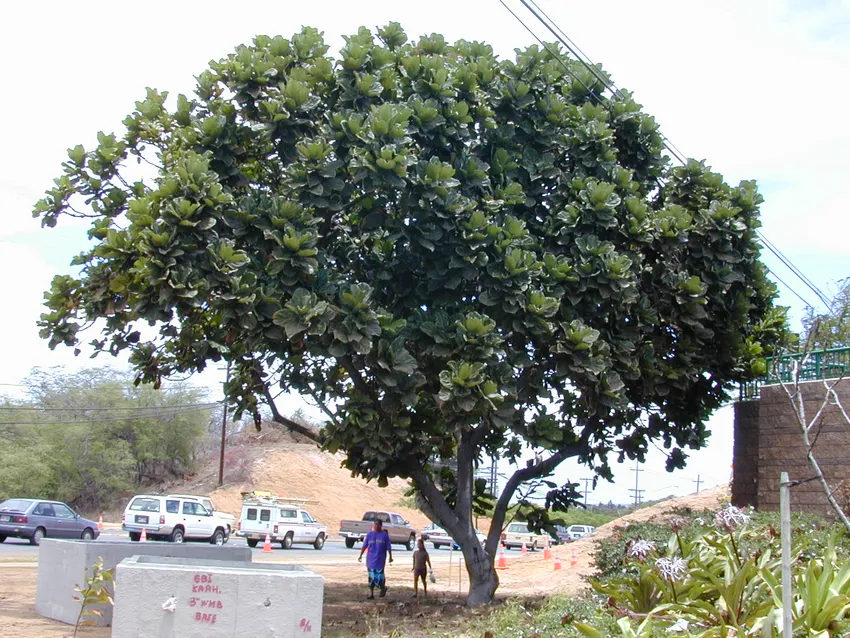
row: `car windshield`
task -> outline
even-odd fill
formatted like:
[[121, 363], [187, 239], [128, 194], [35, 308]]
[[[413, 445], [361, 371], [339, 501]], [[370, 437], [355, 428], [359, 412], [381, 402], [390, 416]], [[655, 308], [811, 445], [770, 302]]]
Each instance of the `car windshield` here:
[[32, 501], [20, 499], [11, 499], [0, 503], [0, 511], [19, 511], [23, 512], [31, 505]]
[[160, 506], [159, 499], [153, 498], [137, 498], [132, 503], [129, 509], [134, 511], [155, 512], [160, 512]]

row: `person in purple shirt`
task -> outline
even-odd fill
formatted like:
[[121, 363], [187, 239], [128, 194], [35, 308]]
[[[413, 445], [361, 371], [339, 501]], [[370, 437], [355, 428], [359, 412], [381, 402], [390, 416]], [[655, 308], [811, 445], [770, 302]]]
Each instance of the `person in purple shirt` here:
[[368, 551], [367, 562], [369, 594], [368, 599], [374, 599], [374, 591], [376, 587], [380, 588], [380, 596], [385, 597], [387, 590], [386, 579], [384, 571], [387, 557], [389, 555], [389, 563], [393, 562], [390, 538], [388, 532], [383, 529], [382, 521], [376, 520], [372, 530], [366, 536], [358, 559], [361, 563], [363, 554]]

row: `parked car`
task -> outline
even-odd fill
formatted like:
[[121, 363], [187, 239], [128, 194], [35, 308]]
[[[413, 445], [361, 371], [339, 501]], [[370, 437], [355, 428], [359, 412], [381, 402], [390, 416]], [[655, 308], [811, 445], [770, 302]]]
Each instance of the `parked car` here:
[[322, 550], [327, 536], [327, 527], [319, 522], [297, 504], [305, 501], [298, 499], [289, 499], [272, 496], [246, 496], [243, 500], [242, 510], [236, 534], [245, 538], [248, 545], [253, 548], [268, 536], [272, 542], [279, 542], [284, 549], [289, 549], [294, 544], [309, 543], [317, 550]]
[[149, 540], [165, 540], [176, 543], [181, 543], [187, 540], [203, 540], [218, 545], [226, 543], [229, 537], [230, 522], [202, 504], [201, 497], [184, 495], [150, 495], [145, 494], [135, 496], [129, 501], [122, 519], [122, 529], [128, 532], [131, 541], [139, 541], [143, 530]]
[[396, 513], [383, 511], [367, 511], [360, 520], [341, 520], [339, 533], [344, 539], [347, 548], [353, 548], [356, 543], [364, 540], [366, 535], [372, 528], [375, 521], [382, 520], [383, 528], [388, 532], [392, 544], [403, 544], [410, 551], [414, 550], [416, 539], [416, 530], [410, 526], [408, 521]]
[[100, 536], [96, 522], [83, 518], [63, 502], [35, 499], [10, 499], [0, 503], [0, 544], [10, 537], [27, 539], [33, 545], [39, 545], [43, 537], [55, 538], [93, 540]]
[[[459, 549], [458, 543], [453, 540], [446, 530], [435, 524], [431, 524], [423, 530], [422, 538], [432, 543], [435, 549], [452, 546], [455, 549]], [[475, 533], [479, 543], [483, 546], [486, 541], [486, 535], [476, 529]]]
[[517, 548], [521, 548], [524, 544], [530, 551], [534, 551], [539, 547], [544, 547], [550, 536], [543, 534], [535, 534], [529, 530], [527, 523], [523, 522], [511, 522], [501, 535], [501, 539], [506, 549]]
[[575, 524], [567, 527], [566, 529], [567, 537], [565, 540], [569, 541], [573, 541], [588, 535], [594, 531], [595, 527], [587, 525], [579, 525]]

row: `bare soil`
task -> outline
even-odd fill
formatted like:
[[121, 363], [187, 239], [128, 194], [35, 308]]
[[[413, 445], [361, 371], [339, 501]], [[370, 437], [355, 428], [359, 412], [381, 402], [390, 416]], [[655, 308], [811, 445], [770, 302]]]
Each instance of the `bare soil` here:
[[[430, 522], [420, 512], [400, 506], [407, 484], [401, 480], [392, 481], [387, 489], [351, 476], [341, 465], [343, 456], [323, 453], [314, 445], [289, 434], [268, 430], [261, 434], [245, 433], [236, 438], [228, 448], [224, 487], [217, 488], [218, 460], [211, 457], [195, 475], [150, 491], [160, 492], [209, 494], [219, 508], [239, 516], [242, 491], [265, 490], [288, 497], [309, 499], [307, 509], [335, 535], [340, 519], [359, 518], [367, 509], [384, 509], [399, 512], [419, 530]], [[460, 637], [471, 619], [490, 612], [491, 608], [471, 610], [463, 604], [468, 583], [466, 573], [456, 564], [434, 563], [438, 583], [431, 585], [428, 597], [413, 598], [408, 553], [398, 551], [396, 563], [388, 570], [390, 589], [386, 599], [366, 600], [365, 569], [352, 558], [350, 563], [307, 565], [326, 578], [323, 634], [330, 637], [355, 636], [384, 636], [398, 628], [407, 636], [425, 636], [437, 632]], [[522, 555], [516, 550], [508, 552], [508, 568], [499, 571], [500, 585], [496, 604], [510, 597], [520, 597], [531, 601], [557, 593], [576, 594], [587, 586], [586, 579], [593, 574], [594, 541], [613, 533], [616, 527], [667, 516], [673, 508], [712, 509], [728, 498], [728, 490], [719, 488], [642, 509], [596, 530], [593, 536], [552, 550], [552, 558], [545, 558], [542, 550]], [[36, 616], [34, 608], [37, 568], [0, 562], [0, 625], [3, 635], [31, 638], [71, 636], [73, 628]], [[110, 636], [109, 628], [85, 628], [80, 635], [98, 638]], [[106, 524], [119, 522], [124, 503], [105, 516]], [[478, 527], [486, 532], [489, 521], [481, 520]]]
[[[464, 570], [458, 571], [458, 564], [434, 563], [437, 583], [429, 586], [429, 596], [414, 599], [408, 553], [399, 551], [394, 564], [388, 568], [389, 593], [384, 599], [366, 600], [365, 574], [363, 565], [356, 562], [353, 554], [350, 564], [312, 564], [308, 566], [326, 578], [323, 635], [333, 638], [369, 636], [386, 636], [397, 629], [410, 638], [429, 636], [436, 632], [461, 637], [470, 620], [489, 613], [493, 608], [469, 609], [463, 603], [468, 583]], [[628, 523], [668, 518], [675, 508], [689, 508], [695, 511], [714, 509], [728, 501], [728, 489], [720, 487], [686, 497], [672, 499], [651, 507], [644, 508], [597, 529], [593, 536], [551, 549], [554, 557], [547, 559], [541, 550], [523, 555], [515, 550], [506, 553], [509, 569], [499, 571], [500, 586], [495, 606], [511, 596], [534, 601], [555, 594], [576, 594], [587, 587], [586, 578], [594, 574], [593, 555], [596, 540], [608, 536]], [[37, 568], [0, 564], [0, 626], [3, 635], [25, 638], [68, 637], [74, 632], [71, 627], [39, 617], [34, 612]], [[276, 472], [273, 465], [265, 469], [268, 486], [284, 476], [291, 480], [294, 464], [302, 469], [336, 463], [302, 453], [276, 457], [276, 462], [290, 462], [285, 472]], [[90, 638], [107, 638], [111, 634], [109, 628], [85, 628], [79, 635]], [[347, 507], [356, 511], [368, 506], [360, 499], [372, 498], [371, 493], [366, 493]], [[555, 570], [556, 559], [560, 561], [561, 569]], [[394, 497], [385, 494], [383, 502]]]

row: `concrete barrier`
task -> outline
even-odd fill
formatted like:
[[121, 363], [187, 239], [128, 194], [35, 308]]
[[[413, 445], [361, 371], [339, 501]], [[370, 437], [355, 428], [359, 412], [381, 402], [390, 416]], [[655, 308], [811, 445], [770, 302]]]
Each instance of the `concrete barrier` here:
[[[79, 604], [72, 598], [77, 594], [74, 590], [75, 585], [83, 586], [86, 573], [99, 557], [103, 557], [104, 569], [115, 568], [123, 559], [136, 555], [171, 557], [183, 559], [221, 559], [251, 562], [251, 551], [248, 547], [218, 546], [207, 544], [180, 544], [153, 542], [112, 542], [45, 539], [40, 544], [35, 608], [39, 615], [70, 624], [76, 623], [80, 609]], [[92, 618], [100, 625], [110, 625], [112, 620], [112, 607], [102, 607], [103, 616]]]
[[299, 565], [165, 558], [136, 556], [123, 560], [118, 566], [112, 638], [206, 638], [248, 636], [266, 636], [280, 638], [321, 636], [324, 581], [321, 576]]

